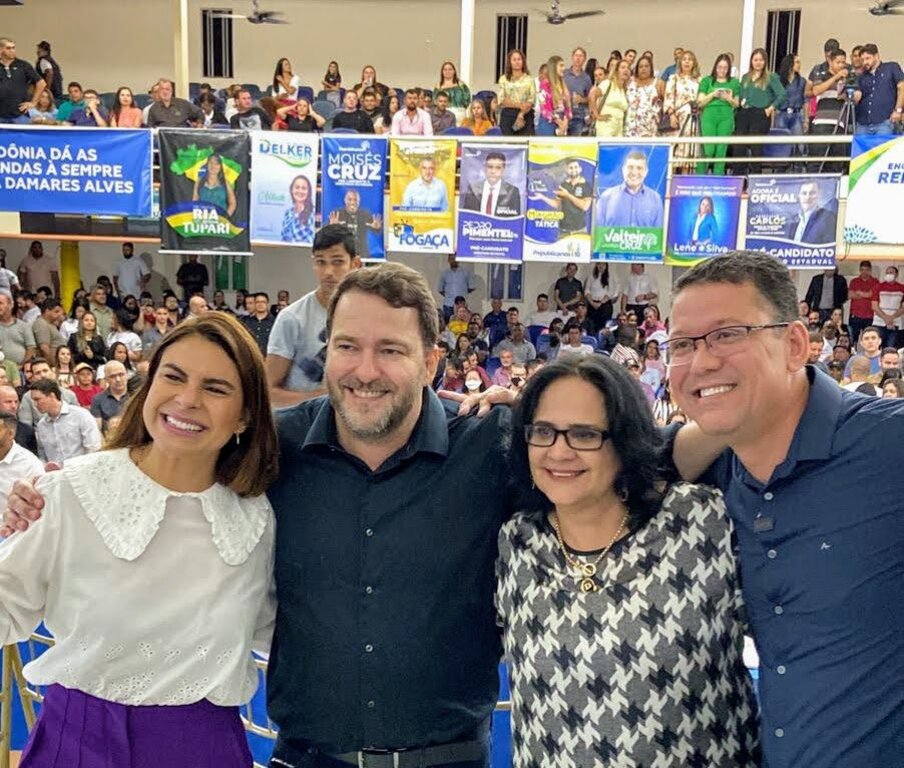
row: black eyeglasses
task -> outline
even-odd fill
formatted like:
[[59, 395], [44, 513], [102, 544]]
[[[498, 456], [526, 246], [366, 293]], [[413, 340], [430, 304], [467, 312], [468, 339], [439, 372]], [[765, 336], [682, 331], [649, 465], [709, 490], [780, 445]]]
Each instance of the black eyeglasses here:
[[742, 350], [750, 332], [788, 327], [788, 322], [759, 325], [741, 325], [718, 328], [703, 335], [691, 337], [679, 337], [670, 339], [664, 344], [669, 364], [673, 366], [685, 365], [690, 363], [696, 349], [697, 342], [702, 340], [713, 355], [720, 357], [726, 357]]
[[585, 427], [572, 427], [562, 430], [543, 424], [531, 424], [524, 427], [525, 438], [528, 444], [535, 447], [553, 447], [559, 435], [563, 435], [568, 446], [574, 450], [581, 451], [588, 451], [599, 450], [610, 435], [608, 431]]

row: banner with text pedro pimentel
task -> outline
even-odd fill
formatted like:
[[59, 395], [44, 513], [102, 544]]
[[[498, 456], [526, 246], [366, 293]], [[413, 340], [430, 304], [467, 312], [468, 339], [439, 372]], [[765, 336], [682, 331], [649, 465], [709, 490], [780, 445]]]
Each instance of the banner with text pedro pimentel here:
[[239, 132], [163, 129], [158, 132], [160, 159], [161, 208], [161, 252], [190, 253], [206, 252], [244, 254], [250, 253], [248, 220], [249, 194], [250, 139], [247, 133]]
[[391, 212], [388, 251], [450, 254], [454, 252], [454, 198], [457, 144], [455, 140], [437, 138], [429, 140], [390, 139], [390, 200]]
[[858, 135], [853, 138], [852, 155], [843, 239], [849, 244], [904, 244], [904, 146], [904, 137]]
[[252, 153], [251, 210], [251, 243], [297, 246], [312, 246], [314, 237], [319, 136], [313, 133], [255, 131], [250, 133]]
[[666, 264], [674, 266], [690, 266], [737, 248], [741, 201], [744, 178], [729, 176], [674, 176], [670, 183], [670, 201], [666, 242]]
[[598, 149], [597, 185], [597, 197], [594, 209], [594, 258], [608, 261], [662, 263], [664, 239], [664, 206], [669, 153], [668, 145], [645, 145], [601, 144]]
[[589, 262], [591, 255], [590, 224], [597, 153], [596, 144], [571, 142], [561, 139], [551, 141], [531, 140], [528, 152], [527, 204], [523, 256], [523, 261], [564, 262]]
[[384, 198], [388, 140], [383, 137], [343, 137], [323, 137], [321, 212], [323, 224], [344, 224], [353, 230], [356, 238], [357, 254], [361, 259], [374, 261], [385, 259], [384, 235]]
[[461, 153], [460, 188], [458, 222], [457, 257], [462, 261], [501, 263], [521, 263], [524, 223], [524, 203], [526, 196], [526, 147], [464, 144]]
[[837, 239], [838, 199], [839, 175], [792, 175], [774, 176], [749, 176], [746, 236], [745, 248], [753, 250], [761, 250], [783, 261], [790, 268], [821, 269], [835, 267]]
[[151, 212], [151, 132], [144, 130], [117, 130], [72, 128], [4, 128], [0, 134], [0, 210], [21, 212], [90, 214], [118, 216], [149, 216]]

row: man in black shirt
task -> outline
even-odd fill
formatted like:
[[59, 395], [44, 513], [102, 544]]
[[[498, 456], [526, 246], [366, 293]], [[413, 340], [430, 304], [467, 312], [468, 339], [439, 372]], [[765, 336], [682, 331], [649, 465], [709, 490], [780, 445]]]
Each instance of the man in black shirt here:
[[344, 99], [344, 109], [333, 116], [332, 121], [333, 128], [338, 128], [351, 129], [361, 133], [374, 133], [373, 121], [362, 111], [358, 107], [358, 97], [354, 90], [349, 89], [346, 93]]
[[[28, 110], [33, 108], [39, 96], [46, 89], [46, 83], [29, 63], [16, 57], [16, 45], [13, 40], [3, 37], [0, 41], [0, 89], [0, 124], [29, 123]], [[30, 86], [34, 86], [33, 94], [29, 94]]]
[[238, 110], [230, 119], [229, 123], [231, 128], [249, 131], [254, 130], [270, 130], [272, 126], [272, 119], [262, 108], [253, 106], [253, 101], [250, 91], [241, 88], [236, 97], [236, 106]]
[[174, 96], [175, 88], [173, 81], [162, 78], [157, 82], [157, 93], [158, 99], [149, 107], [147, 119], [147, 126], [151, 128], [158, 127], [185, 127], [189, 125], [204, 125], [204, 116], [200, 108], [188, 101]]
[[367, 209], [360, 207], [360, 194], [357, 190], [349, 189], [344, 195], [344, 208], [331, 211], [328, 218], [330, 224], [341, 224], [347, 226], [355, 235], [357, 254], [363, 261], [369, 257], [368, 229], [379, 233], [382, 229], [382, 216], [374, 214]]
[[554, 297], [557, 309], [561, 312], [568, 314], [574, 312], [577, 304], [583, 300], [583, 286], [580, 280], [576, 279], [577, 269], [577, 264], [573, 263], [566, 264], [565, 276], [557, 280], [554, 287]]
[[560, 237], [578, 232], [587, 232], [587, 213], [592, 203], [592, 192], [591, 185], [582, 175], [581, 164], [576, 160], [569, 160], [566, 167], [566, 177], [556, 192], [563, 218], [560, 222], [559, 231]]
[[184, 294], [184, 300], [187, 302], [191, 297], [197, 293], [203, 293], [204, 287], [209, 284], [209, 277], [207, 268], [204, 264], [198, 263], [198, 254], [190, 254], [187, 261], [180, 266], [177, 272], [177, 283], [183, 288]]
[[37, 57], [36, 70], [45, 82], [46, 86], [53, 97], [55, 102], [59, 103], [62, 98], [63, 94], [62, 86], [63, 82], [63, 76], [58, 64], [51, 54], [51, 46], [49, 42], [45, 41], [40, 41], [37, 46]]
[[276, 318], [270, 313], [269, 296], [264, 292], [257, 292], [254, 296], [254, 313], [239, 319], [252, 335], [260, 348], [262, 355], [266, 356], [269, 337]]
[[375, 91], [372, 89], [368, 89], [363, 92], [361, 102], [362, 112], [371, 120], [371, 124], [381, 113]]

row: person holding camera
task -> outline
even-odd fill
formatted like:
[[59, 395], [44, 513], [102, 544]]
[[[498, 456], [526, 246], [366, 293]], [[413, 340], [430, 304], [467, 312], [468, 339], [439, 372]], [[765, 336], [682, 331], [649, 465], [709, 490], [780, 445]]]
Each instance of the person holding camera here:
[[863, 72], [857, 79], [857, 83], [852, 95], [856, 108], [856, 134], [887, 135], [900, 132], [904, 123], [904, 72], [898, 62], [881, 62], [877, 45], [870, 43], [862, 46], [861, 57]]
[[[816, 101], [816, 112], [810, 123], [809, 135], [814, 136], [842, 134], [850, 132], [852, 126], [846, 126], [842, 120], [842, 111], [846, 100], [845, 88], [850, 79], [845, 50], [835, 49], [828, 59], [828, 68], [815, 70], [812, 74], [814, 79], [808, 83], [805, 92], [807, 97], [814, 97]], [[810, 156], [814, 158], [823, 158], [843, 151], [844, 147], [828, 144], [810, 146]], [[830, 173], [839, 173], [843, 171], [843, 163], [824, 163], [821, 170]]]

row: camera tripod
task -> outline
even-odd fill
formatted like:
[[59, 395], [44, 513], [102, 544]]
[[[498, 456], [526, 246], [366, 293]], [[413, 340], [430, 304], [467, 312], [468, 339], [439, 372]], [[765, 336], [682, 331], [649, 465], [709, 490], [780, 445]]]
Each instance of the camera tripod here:
[[[855, 106], [853, 97], [855, 88], [846, 85], [845, 90], [845, 99], [837, 122], [832, 131], [831, 136], [844, 135], [854, 135], [856, 132], [856, 119]], [[834, 149], [838, 145], [828, 144], [823, 152], [823, 160], [819, 165], [818, 173], [823, 173], [827, 162], [826, 158]]]

